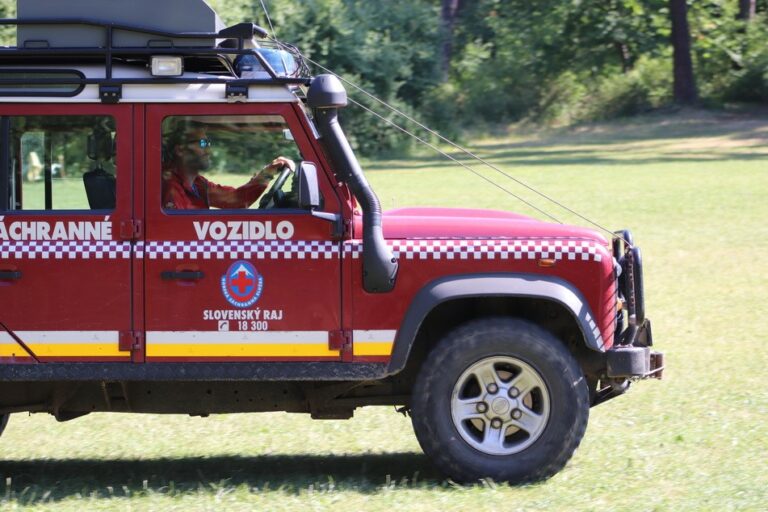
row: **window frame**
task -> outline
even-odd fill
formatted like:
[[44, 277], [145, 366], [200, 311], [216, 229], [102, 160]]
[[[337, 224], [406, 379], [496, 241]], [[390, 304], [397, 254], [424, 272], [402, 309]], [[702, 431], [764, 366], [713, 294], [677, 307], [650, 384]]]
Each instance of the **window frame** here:
[[[301, 107], [293, 103], [199, 104], [176, 103], [164, 105], [151, 104], [154, 114], [145, 118], [148, 125], [146, 131], [148, 143], [145, 153], [147, 176], [154, 180], [154, 172], [148, 171], [163, 166], [158, 162], [152, 162], [153, 156], [162, 154], [163, 134], [162, 125], [168, 117], [244, 116], [278, 116], [282, 118], [294, 137], [293, 142], [304, 160], [296, 162], [297, 167], [304, 161], [314, 163], [321, 172], [318, 173], [319, 188], [324, 201], [322, 211], [337, 214], [341, 213], [345, 208], [343, 201], [334, 185], [335, 181], [326, 167], [324, 158], [316, 144], [316, 140], [308, 134], [296, 109]], [[268, 215], [293, 216], [312, 216], [312, 211], [300, 208], [282, 208], [262, 209], [254, 208], [232, 209], [166, 209], [162, 203], [162, 195], [156, 198], [159, 212], [165, 216], [172, 217], [202, 215], [236, 216], [241, 215], [264, 216]], [[148, 181], [145, 186], [147, 206], [155, 199], [148, 196], [151, 188]], [[161, 173], [157, 178], [160, 194], [162, 194]]]
[[[81, 117], [90, 116], [112, 117], [115, 126], [116, 142], [114, 162], [116, 169], [121, 168], [120, 173], [115, 173], [116, 183], [116, 204], [114, 209], [92, 209], [88, 208], [72, 209], [27, 209], [11, 210], [8, 203], [10, 180], [11, 165], [10, 156], [10, 136], [3, 137], [0, 144], [0, 193], [4, 195], [0, 202], [0, 215], [11, 216], [55, 216], [86, 215], [113, 216], [124, 210], [131, 208], [132, 182], [132, 170], [134, 158], [131, 149], [131, 135], [133, 124], [133, 106], [129, 104], [106, 105], [102, 104], [78, 104], [22, 103], [12, 104], [0, 102], [0, 120], [7, 120], [8, 129], [10, 129], [12, 118], [25, 117]], [[22, 185], [20, 181], [17, 190]]]

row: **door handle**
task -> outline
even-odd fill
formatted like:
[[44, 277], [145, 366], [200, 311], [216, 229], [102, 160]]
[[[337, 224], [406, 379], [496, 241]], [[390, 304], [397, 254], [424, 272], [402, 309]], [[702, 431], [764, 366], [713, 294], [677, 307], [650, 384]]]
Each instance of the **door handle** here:
[[201, 271], [163, 271], [161, 274], [161, 278], [164, 280], [199, 280], [204, 277], [204, 273]]
[[19, 271], [0, 271], [0, 280], [17, 280], [21, 279], [22, 275], [23, 274]]

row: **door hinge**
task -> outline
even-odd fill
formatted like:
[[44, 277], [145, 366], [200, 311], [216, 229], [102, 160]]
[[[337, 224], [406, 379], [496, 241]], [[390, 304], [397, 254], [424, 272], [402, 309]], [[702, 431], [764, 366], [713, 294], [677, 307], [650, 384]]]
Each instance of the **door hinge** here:
[[141, 350], [143, 347], [144, 336], [142, 332], [136, 331], [121, 331], [119, 337], [119, 345], [118, 350], [122, 352], [134, 351]]
[[329, 331], [329, 350], [336, 350], [340, 351], [342, 361], [348, 362], [352, 360], [353, 352], [353, 340], [352, 331], [345, 330]]
[[352, 220], [348, 219], [344, 219], [343, 232], [343, 238], [347, 240], [352, 239], [353, 235], [353, 228], [354, 224]]
[[137, 240], [141, 238], [142, 234], [142, 225], [141, 221], [135, 220], [129, 220], [125, 221], [121, 221], [120, 226], [120, 235], [121, 239], [128, 240]]

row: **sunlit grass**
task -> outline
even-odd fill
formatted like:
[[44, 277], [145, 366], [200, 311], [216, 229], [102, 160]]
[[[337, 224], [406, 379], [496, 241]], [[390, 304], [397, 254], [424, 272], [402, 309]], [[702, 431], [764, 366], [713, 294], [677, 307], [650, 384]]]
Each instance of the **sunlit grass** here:
[[[768, 390], [763, 376], [768, 363], [762, 319], [768, 292], [768, 274], [761, 265], [768, 246], [768, 121], [695, 116], [654, 118], [553, 133], [482, 140], [472, 146], [496, 164], [609, 228], [631, 228], [645, 255], [647, 306], [658, 348], [668, 355], [665, 381], [638, 383], [627, 395], [593, 409], [584, 442], [567, 468], [548, 482], [513, 489], [488, 482], [464, 489], [442, 480], [419, 450], [408, 420], [388, 408], [361, 410], [348, 422], [321, 422], [291, 414], [225, 415], [205, 419], [148, 415], [93, 415], [61, 425], [48, 416], [13, 415], [3, 439], [0, 467], [0, 507], [32, 505], [41, 510], [293, 510], [339, 508], [354, 510], [763, 510], [768, 499]], [[422, 157], [365, 164], [368, 176], [386, 208], [417, 204], [494, 208], [533, 212], [465, 171], [451, 169], [438, 158]], [[544, 208], [547, 203], [510, 182], [511, 189]], [[548, 211], [568, 222], [584, 223], [570, 214], [546, 206]]]

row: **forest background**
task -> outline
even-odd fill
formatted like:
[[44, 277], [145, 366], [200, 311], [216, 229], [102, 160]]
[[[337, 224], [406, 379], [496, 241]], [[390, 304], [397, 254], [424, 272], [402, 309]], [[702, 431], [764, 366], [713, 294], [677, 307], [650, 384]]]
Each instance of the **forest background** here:
[[[408, 0], [265, 0], [278, 38], [296, 44], [306, 56], [343, 76], [450, 137], [493, 130], [520, 121], [549, 125], [561, 125], [633, 115], [677, 104], [692, 104], [707, 107], [768, 103], [768, 0]], [[382, 130], [380, 122], [358, 109], [348, 109], [344, 123], [353, 143], [361, 153], [369, 156], [403, 152], [407, 143], [395, 130]], [[248, 19], [268, 28], [260, 0], [208, 0], [229, 25]], [[0, 17], [15, 17], [15, 0], [0, 0]], [[14, 44], [8, 27], [0, 37], [5, 44]], [[364, 96], [355, 99], [370, 104]]]

